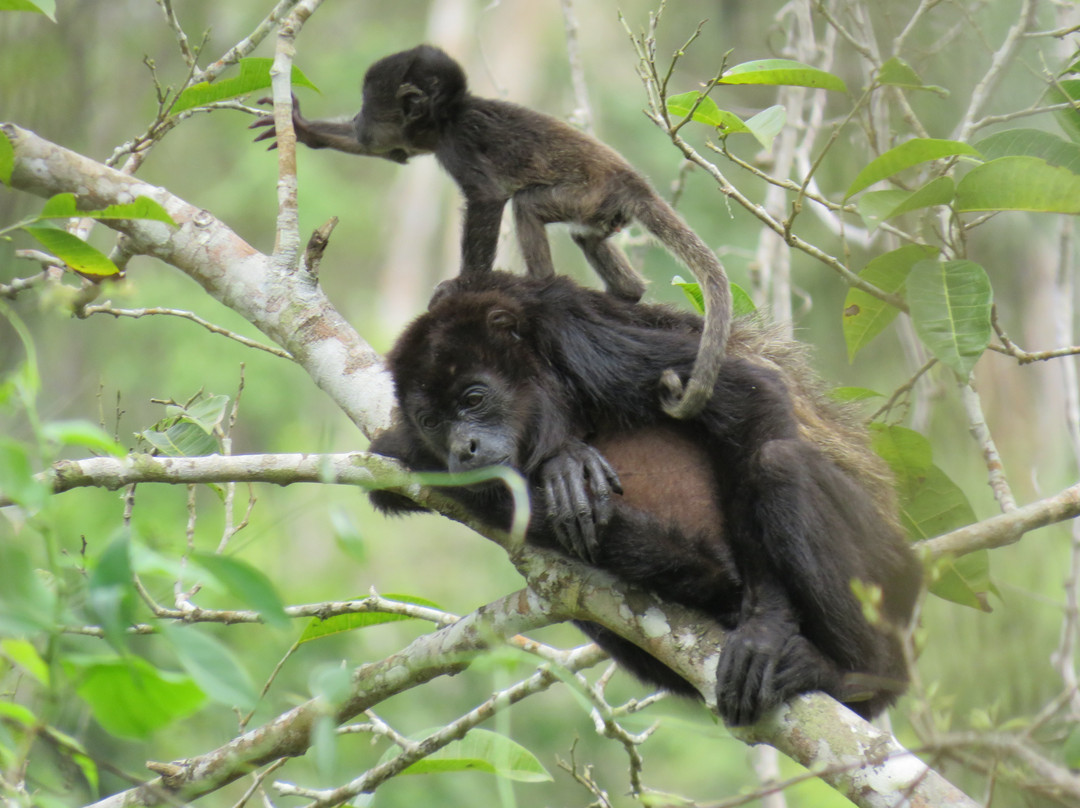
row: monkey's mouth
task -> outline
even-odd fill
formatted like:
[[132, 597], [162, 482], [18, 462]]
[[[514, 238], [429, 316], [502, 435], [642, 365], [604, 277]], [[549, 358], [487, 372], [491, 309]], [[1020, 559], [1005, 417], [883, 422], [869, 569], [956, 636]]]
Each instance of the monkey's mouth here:
[[406, 164], [410, 155], [403, 149], [394, 149], [384, 154], [386, 158], [391, 160], [400, 164]]
[[[449, 473], [456, 474], [465, 474], [471, 472], [482, 472], [489, 469], [493, 470], [500, 467], [514, 468], [512, 458], [505, 456], [464, 463], [452, 459], [447, 463]], [[471, 485], [482, 486], [490, 483], [498, 485], [502, 484], [501, 478], [494, 470], [489, 479], [480, 479]]]

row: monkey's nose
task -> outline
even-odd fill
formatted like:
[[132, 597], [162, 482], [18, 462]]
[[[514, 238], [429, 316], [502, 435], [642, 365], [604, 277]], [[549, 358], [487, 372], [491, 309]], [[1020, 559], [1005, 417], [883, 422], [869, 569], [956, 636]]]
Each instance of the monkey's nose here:
[[478, 447], [476, 440], [467, 440], [462, 442], [454, 449], [454, 455], [461, 467], [468, 468], [471, 466], [477, 455]]

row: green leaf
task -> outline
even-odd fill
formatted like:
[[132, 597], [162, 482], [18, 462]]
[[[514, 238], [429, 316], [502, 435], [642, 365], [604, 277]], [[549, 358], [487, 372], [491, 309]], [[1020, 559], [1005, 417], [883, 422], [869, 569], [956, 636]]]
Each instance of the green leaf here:
[[1080, 175], [1080, 145], [1068, 141], [1047, 132], [1031, 129], [1014, 129], [994, 134], [975, 144], [987, 161], [1009, 156], [1027, 156], [1041, 158], [1051, 165], [1060, 166]]
[[194, 457], [211, 455], [218, 451], [217, 441], [200, 426], [189, 421], [184, 421], [170, 427], [164, 432], [153, 430], [145, 430], [139, 434], [161, 453], [168, 456]]
[[783, 128], [786, 122], [786, 109], [781, 105], [773, 105], [756, 114], [746, 121], [745, 125], [766, 151], [771, 149], [774, 140]]
[[757, 307], [751, 297], [742, 287], [737, 284], [731, 283], [730, 287], [732, 295], [734, 316], [744, 316], [753, 314], [757, 311]]
[[[236, 97], [271, 87], [270, 69], [273, 63], [272, 58], [261, 58], [251, 57], [240, 60], [240, 75], [217, 80], [213, 83], [203, 82], [191, 86], [181, 92], [172, 108], [171, 112], [175, 114], [185, 110]], [[317, 90], [314, 84], [294, 64], [291, 74], [292, 87], [306, 87]]]
[[876, 158], [861, 170], [845, 194], [845, 199], [849, 198], [859, 191], [875, 183], [916, 165], [950, 156], [963, 155], [980, 156], [979, 152], [968, 144], [956, 141], [935, 139], [915, 138], [891, 149]]
[[1062, 79], [1047, 89], [1045, 100], [1047, 104], [1054, 105], [1069, 103], [1073, 106], [1053, 113], [1059, 124], [1072, 141], [1080, 143], [1080, 111], [1076, 107], [1076, 102], [1080, 100], [1080, 79]]
[[844, 403], [854, 403], [871, 400], [884, 397], [882, 393], [866, 388], [851, 386], [841, 386], [830, 389], [828, 392], [829, 397], [836, 401]]
[[162, 624], [162, 632], [172, 646], [180, 663], [205, 694], [221, 704], [246, 710], [252, 709], [258, 701], [257, 692], [246, 671], [227, 647], [199, 627]]
[[108, 545], [98, 560], [90, 577], [87, 604], [91, 613], [101, 625], [110, 644], [117, 648], [122, 648], [126, 642], [125, 630], [134, 623], [136, 596], [133, 583], [130, 555], [130, 543], [126, 536], [121, 536]]
[[364, 536], [349, 511], [340, 506], [332, 506], [328, 511], [336, 545], [355, 561], [361, 564], [368, 564], [368, 556]]
[[1016, 210], [1073, 214], [1080, 214], [1080, 176], [1063, 167], [1050, 165], [1045, 160], [1028, 156], [1011, 156], [994, 159], [973, 168], [957, 185], [955, 208], [960, 211], [987, 211]]
[[681, 288], [694, 309], [699, 314], [703, 313], [705, 306], [699, 283], [685, 281], [681, 276], [677, 275], [672, 278], [671, 285]]
[[[858, 351], [867, 345], [893, 321], [899, 312], [897, 308], [853, 286], [848, 292], [843, 306], [842, 325], [849, 361], [853, 360]], [[938, 248], [922, 245], [908, 245], [872, 259], [857, 275], [885, 292], [903, 295], [906, 279], [911, 268], [918, 261], [936, 256]]]
[[[406, 774], [425, 774], [464, 771], [481, 771], [519, 782], [545, 782], [553, 779], [536, 757], [524, 747], [503, 735], [484, 729], [473, 729], [462, 740], [451, 742], [441, 749], [409, 766], [401, 773]], [[391, 748], [382, 760], [392, 759], [398, 752], [396, 748]], [[421, 740], [436, 730], [429, 730], [412, 737], [416, 740]]]
[[42, 244], [47, 250], [64, 263], [72, 270], [93, 280], [118, 275], [120, 270], [111, 260], [98, 250], [67, 231], [46, 225], [28, 225], [23, 228]]
[[6, 701], [0, 701], [0, 717], [8, 721], [20, 724], [28, 729], [37, 726], [39, 722], [35, 714], [25, 706]]
[[[742, 316], [752, 314], [758, 310], [749, 294], [737, 284], [731, 283], [730, 287], [733, 301], [733, 315]], [[681, 288], [693, 307], [699, 314], [704, 312], [705, 306], [699, 283], [685, 281], [681, 276], [675, 275], [672, 280], [672, 285]]]
[[667, 109], [672, 116], [686, 118], [694, 108], [692, 120], [718, 128], [723, 135], [734, 134], [751, 134], [767, 149], [771, 148], [772, 142], [786, 122], [786, 110], [780, 105], [772, 106], [758, 113], [745, 122], [737, 115], [727, 110], [721, 110], [709, 96], [704, 97], [695, 110], [694, 105], [702, 94], [696, 91], [667, 97]]
[[[706, 96], [700, 101], [691, 120], [733, 132], [742, 132], [746, 133], [750, 131], [738, 116], [728, 111], [720, 110], [716, 104], [710, 97]], [[667, 97], [667, 109], [670, 114], [677, 117], [684, 118], [690, 113], [701, 94], [698, 90]]]
[[28, 11], [40, 13], [48, 17], [52, 22], [56, 23], [55, 12], [55, 0], [0, 0], [0, 11]]
[[[975, 521], [975, 515], [963, 491], [932, 463], [932, 447], [925, 437], [910, 429], [874, 424], [872, 428], [873, 448], [888, 463], [896, 478], [901, 507], [901, 520], [912, 539], [924, 539], [944, 533]], [[944, 560], [938, 563], [938, 575], [930, 590], [944, 599], [982, 610], [987, 608], [986, 594], [992, 586], [989, 581], [988, 556], [977, 558], [982, 553], [975, 553], [958, 560]]]
[[60, 445], [68, 445], [79, 446], [92, 450], [110, 454], [116, 457], [122, 457], [126, 455], [126, 450], [105, 433], [100, 427], [88, 421], [82, 420], [72, 420], [68, 421], [57, 421], [46, 423], [42, 428], [43, 437]]
[[54, 593], [45, 586], [24, 550], [9, 540], [0, 541], [0, 632], [12, 635], [28, 635], [51, 630], [53, 626], [53, 616], [56, 611]]
[[872, 448], [889, 466], [896, 478], [898, 488], [902, 491], [905, 486], [917, 484], [929, 471], [932, 466], [932, 447], [929, 441], [920, 433], [904, 427], [873, 424], [871, 428]]
[[79, 664], [68, 662], [81, 671], [82, 676], [76, 692], [89, 706], [96, 720], [107, 732], [119, 737], [143, 740], [156, 730], [196, 712], [205, 702], [205, 696], [190, 678], [182, 674], [160, 671], [141, 658], [129, 657]]
[[[315, 617], [310, 621], [298, 640], [300, 644], [321, 638], [385, 623], [416, 619], [406, 615], [390, 614], [379, 612], [362, 612], [358, 613], [337, 615], [324, 619]], [[441, 610], [441, 607], [429, 600], [409, 595], [397, 594], [383, 595], [384, 599]]]
[[321, 715], [316, 718], [311, 731], [311, 745], [308, 753], [314, 763], [316, 772], [323, 778], [331, 778], [337, 768], [339, 759], [338, 748], [338, 737], [335, 724], [330, 715]]
[[963, 491], [938, 467], [932, 464], [925, 472], [917, 477], [904, 479], [900, 487], [902, 519], [912, 537], [920, 540], [940, 535], [974, 522], [975, 515]]
[[928, 588], [931, 593], [948, 601], [986, 612], [992, 611], [989, 604], [988, 595], [994, 588], [989, 575], [990, 556], [988, 550], [979, 550], [955, 559], [941, 559], [935, 564], [934, 577]]
[[[939, 468], [933, 464], [930, 444], [922, 435], [902, 427], [873, 425], [873, 448], [887, 461], [896, 476], [903, 523], [912, 539], [921, 540], [942, 534], [974, 522], [976, 517], [963, 491]], [[989, 576], [989, 554], [984, 550], [956, 559], [943, 559], [936, 564], [936, 578], [929, 588], [935, 595], [956, 603], [981, 610], [989, 610], [986, 595], [993, 588]]]
[[291, 623], [285, 612], [281, 601], [271, 581], [264, 573], [248, 563], [233, 557], [201, 553], [197, 553], [192, 556], [194, 561], [209, 573], [229, 592], [243, 603], [258, 612], [270, 624], [279, 628], [286, 627]]
[[50, 494], [48, 486], [34, 476], [34, 471], [28, 448], [22, 444], [4, 437], [0, 436], [0, 493], [33, 513], [39, 511], [44, 505]]
[[71, 736], [52, 727], [45, 727], [43, 731], [47, 734], [60, 750], [69, 757], [74, 764], [80, 769], [90, 788], [92, 794], [97, 794], [99, 785], [99, 774], [96, 762], [88, 756], [86, 749], [79, 741]]
[[41, 657], [32, 643], [24, 639], [9, 639], [0, 640], [0, 653], [31, 676], [42, 685], [48, 687], [50, 683], [50, 674], [48, 666]]
[[876, 80], [879, 85], [897, 86], [905, 89], [922, 90], [933, 92], [943, 97], [947, 97], [950, 93], [947, 89], [939, 86], [924, 84], [914, 69], [903, 59], [899, 57], [893, 57], [884, 63], [880, 69]]
[[990, 315], [993, 296], [989, 279], [981, 266], [969, 260], [940, 261], [928, 259], [916, 262], [907, 278], [907, 300], [914, 328], [922, 341], [933, 355], [965, 379], [989, 343], [992, 332]]
[[0, 182], [10, 187], [11, 183], [11, 177], [14, 165], [14, 150], [12, 144], [4, 131], [0, 128]]
[[734, 66], [724, 73], [718, 83], [728, 85], [775, 85], [811, 87], [843, 92], [847, 91], [845, 83], [837, 76], [796, 61], [784, 59], [767, 59], [748, 62]]
[[205, 432], [209, 434], [224, 421], [230, 398], [225, 395], [214, 395], [199, 400], [185, 409], [176, 408], [182, 417], [201, 427]]
[[867, 228], [873, 232], [883, 221], [918, 209], [950, 203], [954, 197], [955, 187], [952, 179], [946, 175], [930, 181], [916, 191], [888, 190], [868, 192], [860, 197], [857, 203], [857, 209]]
[[134, 219], [149, 219], [163, 222], [174, 226], [178, 225], [159, 203], [148, 197], [139, 197], [131, 203], [113, 205], [101, 210], [81, 210], [77, 207], [75, 193], [62, 193], [51, 197], [46, 203], [38, 217], [40, 219], [87, 217], [99, 220]]

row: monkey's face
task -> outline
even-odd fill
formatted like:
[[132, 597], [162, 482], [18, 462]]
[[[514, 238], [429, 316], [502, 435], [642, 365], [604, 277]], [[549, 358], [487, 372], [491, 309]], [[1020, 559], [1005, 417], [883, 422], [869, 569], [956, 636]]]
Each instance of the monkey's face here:
[[492, 373], [468, 373], [450, 379], [448, 384], [423, 386], [405, 394], [403, 405], [407, 417], [418, 435], [435, 456], [444, 461], [448, 472], [462, 472], [495, 465], [519, 468], [519, 452], [524, 428], [519, 414], [513, 387]]
[[364, 80], [362, 109], [354, 120], [358, 140], [367, 153], [404, 163], [412, 156], [429, 153], [435, 148], [433, 127], [429, 123], [429, 95], [405, 77], [410, 64], [406, 53], [393, 55], [377, 62], [368, 70]]
[[383, 106], [381, 101], [368, 102], [365, 92], [365, 100], [361, 111], [354, 120], [357, 139], [367, 154], [384, 158], [404, 165], [410, 157], [430, 153], [431, 149], [421, 148], [407, 137], [404, 118], [395, 108]]

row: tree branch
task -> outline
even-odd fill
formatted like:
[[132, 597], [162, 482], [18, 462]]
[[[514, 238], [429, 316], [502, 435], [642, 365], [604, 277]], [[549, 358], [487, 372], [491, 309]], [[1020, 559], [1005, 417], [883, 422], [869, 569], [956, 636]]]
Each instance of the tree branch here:
[[149, 220], [110, 220], [108, 224], [129, 237], [132, 252], [153, 256], [179, 269], [200, 284], [214, 298], [241, 315], [288, 352], [366, 435], [372, 436], [389, 425], [394, 403], [392, 383], [378, 356], [333, 307], [314, 278], [306, 274], [280, 270], [269, 257], [254, 249], [214, 216], [159, 187], [127, 175], [50, 142], [12, 124], [0, 123], [16, 151], [11, 187], [43, 197], [67, 192], [74, 193], [81, 209], [97, 209], [147, 196], [162, 204], [180, 228]]
[[491, 642], [562, 620], [525, 590], [486, 605], [452, 625], [418, 638], [399, 652], [379, 661], [359, 666], [353, 671], [350, 692], [342, 704], [330, 707], [318, 699], [312, 699], [208, 753], [169, 764], [154, 766], [163, 775], [151, 782], [96, 802], [92, 808], [113, 808], [160, 805], [188, 801], [214, 791], [250, 772], [254, 768], [284, 758], [304, 755], [311, 743], [311, 732], [317, 720], [326, 715], [329, 708], [336, 723], [346, 722], [387, 698], [441, 676], [455, 674], [467, 668], [469, 658], [491, 646]]

